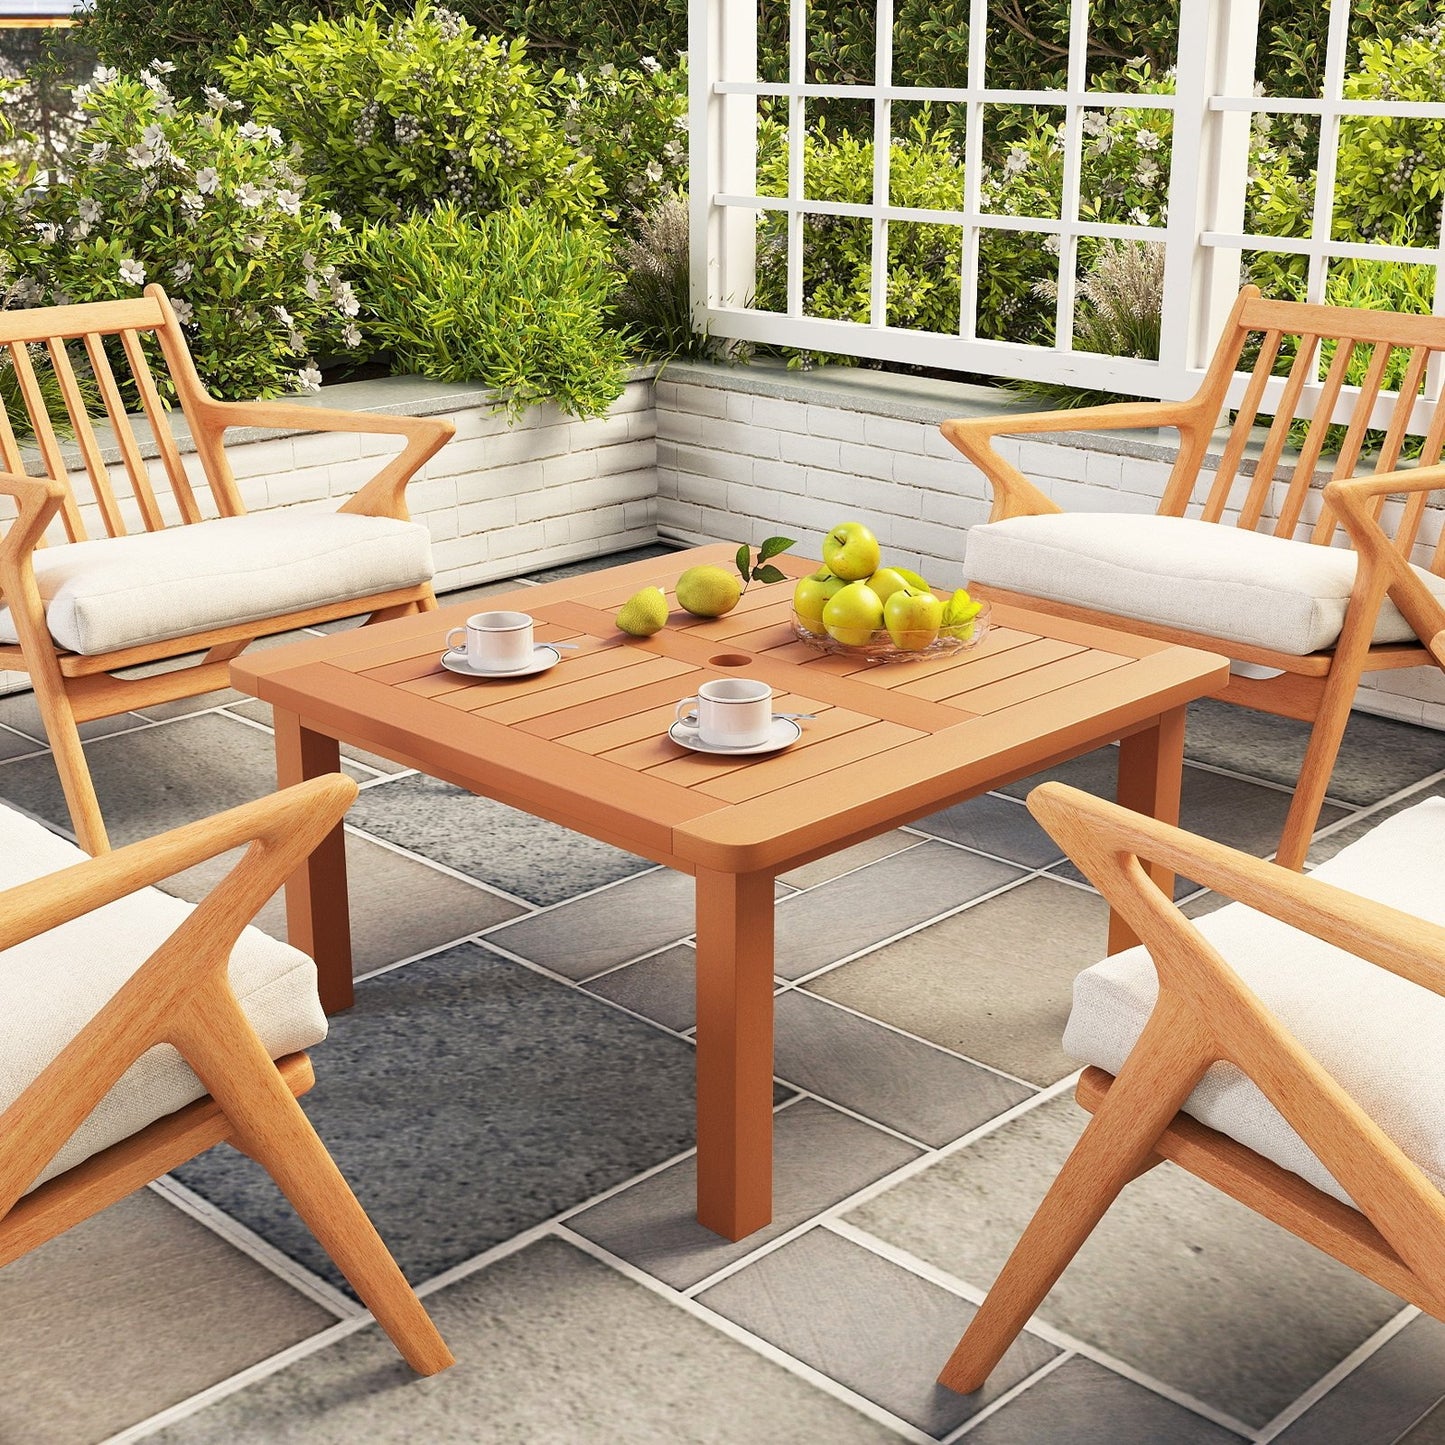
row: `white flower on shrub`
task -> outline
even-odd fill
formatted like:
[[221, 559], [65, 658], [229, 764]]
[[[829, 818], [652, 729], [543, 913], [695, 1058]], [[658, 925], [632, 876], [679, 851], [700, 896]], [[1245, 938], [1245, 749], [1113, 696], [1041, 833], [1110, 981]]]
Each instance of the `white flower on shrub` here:
[[159, 157], [158, 152], [143, 142], [128, 145], [125, 152], [127, 159], [132, 166], [139, 169], [147, 169], [155, 165]]
[[320, 294], [320, 285], [315, 273], [308, 273], [303, 283], [303, 289], [308, 298], [313, 301], [319, 300]]
[[332, 285], [332, 296], [338, 308], [344, 316], [353, 317], [359, 314], [359, 303], [349, 282], [342, 281]]
[[661, 64], [654, 56], [643, 56], [640, 60], [641, 66], [650, 73], [657, 74], [662, 68]]
[[193, 278], [194, 270], [192, 263], [182, 259], [176, 263], [172, 269], [172, 276], [177, 285], [185, 285]]
[[197, 170], [195, 174], [195, 182], [197, 190], [203, 195], [212, 194], [217, 190], [220, 178], [218, 172], [215, 167], [206, 166]]
[[145, 283], [146, 273], [144, 265], [131, 258], [123, 258], [119, 266], [119, 278], [125, 285], [140, 286]]
[[290, 329], [294, 326], [294, 321], [290, 312], [284, 306], [278, 305], [273, 308], [274, 314], [279, 322]]
[[171, 298], [171, 304], [179, 322], [184, 325], [190, 324], [194, 316], [194, 309], [191, 303], [183, 299]]
[[204, 208], [205, 204], [204, 197], [197, 191], [183, 193], [180, 199], [181, 206], [188, 213], [194, 215], [200, 213]]
[[259, 233], [251, 233], [242, 237], [242, 248], [253, 253], [259, 253], [266, 245], [266, 235]]
[[300, 389], [304, 392], [318, 392], [321, 387], [321, 371], [312, 363], [298, 371], [296, 375]]
[[158, 124], [152, 124], [145, 127], [142, 132], [142, 143], [158, 151], [165, 147], [166, 141], [165, 133], [163, 127]]
[[1005, 161], [1004, 168], [1006, 176], [1015, 176], [1020, 174], [1029, 167], [1029, 156], [1027, 150], [1021, 146], [1014, 146], [1010, 151]]
[[293, 328], [288, 334], [288, 348], [294, 355], [305, 355], [308, 349], [306, 339], [300, 331]]
[[99, 221], [101, 214], [101, 208], [99, 202], [92, 197], [84, 197], [78, 202], [77, 212], [80, 220], [84, 223], [92, 225]]
[[44, 245], [52, 245], [58, 240], [60, 233], [60, 227], [52, 223], [48, 223], [38, 227], [38, 237]]
[[301, 262], [303, 269], [308, 272], [316, 271], [317, 263], [314, 253], [307, 251], [302, 254]]
[[279, 209], [287, 215], [299, 215], [302, 199], [301, 195], [298, 191], [290, 189], [284, 189], [276, 192], [274, 199]]
[[244, 208], [253, 209], [259, 207], [267, 200], [267, 193], [262, 187], [250, 182], [246, 182], [238, 186], [235, 193], [236, 198]]
[[355, 348], [360, 346], [362, 342], [362, 334], [359, 328], [354, 324], [350, 324], [342, 330], [342, 343], [349, 348]]
[[1148, 128], [1140, 128], [1136, 133], [1135, 139], [1140, 148], [1149, 151], [1157, 150], [1162, 144], [1160, 134]]
[[101, 65], [95, 68], [92, 78], [95, 84], [102, 85], [110, 83], [117, 79], [119, 73], [116, 68]]
[[333, 210], [329, 210], [323, 213], [323, 218], [332, 230], [340, 230], [342, 226], [342, 218], [339, 213]]

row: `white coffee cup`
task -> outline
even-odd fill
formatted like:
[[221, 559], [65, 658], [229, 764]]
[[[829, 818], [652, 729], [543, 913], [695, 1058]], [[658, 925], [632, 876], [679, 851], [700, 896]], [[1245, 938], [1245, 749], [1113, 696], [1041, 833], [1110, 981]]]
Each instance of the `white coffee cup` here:
[[695, 733], [705, 745], [722, 747], [743, 747], [760, 745], [770, 739], [773, 721], [772, 706], [773, 690], [767, 683], [743, 678], [722, 678], [707, 681], [700, 686], [696, 696], [684, 699], [677, 705], [677, 723]]
[[465, 626], [452, 628], [447, 634], [446, 643], [449, 651], [464, 646], [468, 663], [477, 669], [489, 671], [514, 671], [526, 666], [534, 658], [533, 618], [525, 613], [509, 611], [491, 611], [474, 614], [466, 620]]

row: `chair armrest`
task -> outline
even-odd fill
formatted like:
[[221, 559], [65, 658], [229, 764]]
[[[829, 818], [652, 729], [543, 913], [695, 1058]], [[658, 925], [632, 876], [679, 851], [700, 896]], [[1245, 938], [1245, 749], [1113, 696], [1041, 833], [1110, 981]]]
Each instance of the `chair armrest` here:
[[15, 498], [18, 514], [0, 537], [0, 567], [17, 565], [35, 548], [60, 507], [66, 494], [64, 484], [56, 480], [26, 477], [11, 473], [0, 472], [0, 494]]
[[[299, 862], [340, 819], [357, 794], [356, 783], [343, 775], [335, 774], [301, 783], [255, 801], [107, 853], [0, 892], [0, 952], [234, 848], [250, 844], [285, 854], [286, 864], [295, 853]], [[268, 882], [275, 875], [271, 890], [261, 894], [251, 912], [235, 920], [235, 936], [292, 870], [278, 873], [274, 863], [265, 870]], [[198, 908], [198, 913], [240, 874], [257, 872], [259, 865], [244, 858]]]
[[1197, 398], [1182, 402], [1115, 403], [1079, 409], [950, 420], [940, 423], [941, 434], [985, 473], [995, 492], [992, 521], [1018, 516], [1058, 513], [1062, 510], [990, 445], [996, 436], [1076, 431], [1084, 429], [1105, 430], [1176, 427], [1188, 436], [1197, 431], [1204, 418]]
[[400, 436], [406, 439], [406, 446], [339, 510], [343, 512], [407, 519], [404, 497], [405, 488], [415, 474], [455, 434], [455, 424], [446, 418], [401, 416], [308, 407], [293, 403], [268, 401], [224, 402], [208, 398], [197, 400], [195, 426], [214, 441], [234, 426]]
[[[1034, 789], [1028, 797], [1028, 808], [1114, 906], [1128, 914], [1132, 904], [1143, 906], [1131, 923], [1169, 915], [1193, 933], [1193, 926], [1137, 865], [1139, 858], [1157, 862], [1211, 889], [1351, 953], [1435, 993], [1445, 995], [1445, 928], [1311, 877], [1144, 816], [1062, 784], [1051, 781]], [[1162, 957], [1151, 947], [1162, 976], [1181, 962], [1179, 954]], [[1120, 872], [1131, 875], [1122, 890]]]
[[1377, 513], [1379, 501], [1390, 494], [1416, 494], [1445, 488], [1445, 464], [1335, 481], [1325, 485], [1325, 503], [1334, 509], [1360, 559], [1357, 588], [1365, 584], [1371, 572], [1383, 572], [1387, 580], [1386, 591], [1440, 666], [1445, 669], [1445, 608], [1425, 585], [1379, 523]]

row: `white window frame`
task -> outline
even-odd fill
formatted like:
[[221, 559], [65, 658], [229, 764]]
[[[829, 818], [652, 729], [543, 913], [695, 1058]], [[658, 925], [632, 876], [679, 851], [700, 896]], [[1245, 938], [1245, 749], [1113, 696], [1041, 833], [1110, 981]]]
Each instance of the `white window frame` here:
[[[1445, 316], [1445, 246], [1405, 247], [1332, 241], [1334, 178], [1341, 118], [1352, 115], [1445, 118], [1445, 104], [1344, 101], [1342, 87], [1349, 35], [1350, 0], [1332, 0], [1322, 97], [1298, 100], [1253, 95], [1260, 0], [1181, 0], [1176, 91], [1173, 96], [1085, 90], [1088, 0], [1071, 0], [1067, 89], [1016, 91], [985, 87], [987, 0], [971, 0], [967, 84], [961, 88], [902, 87], [891, 84], [893, 0], [876, 0], [875, 77], [871, 85], [823, 85], [806, 82], [806, 0], [790, 0], [790, 72], [785, 84], [757, 80], [757, 0], [690, 0], [692, 293], [696, 324], [717, 336], [829, 353], [1168, 398], [1193, 394], [1239, 286], [1244, 250], [1306, 255], [1310, 260], [1308, 300], [1322, 301], [1329, 259], [1353, 256], [1435, 266], [1435, 312]], [[1086, 236], [1149, 240], [1165, 245], [1164, 305], [1157, 362], [1073, 351], [1077, 243]], [[1078, 220], [1084, 109], [1166, 109], [1173, 114], [1167, 218], [1162, 226], [1117, 225]], [[979, 203], [984, 106], [991, 103], [1062, 108], [1065, 121], [1064, 180], [1059, 220], [986, 213]], [[1058, 236], [1059, 254], [1056, 342], [1050, 347], [982, 339], [973, 332], [980, 235], [989, 228]], [[1244, 232], [1250, 123], [1256, 113], [1316, 115], [1320, 118], [1320, 151], [1311, 234], [1296, 240]], [[889, 195], [891, 108], [896, 101], [931, 101], [965, 106], [965, 190], [963, 210], [935, 211], [876, 203]], [[956, 335], [889, 327], [885, 315], [888, 224], [917, 221], [962, 228], [961, 317]], [[874, 204], [862, 205], [803, 198], [803, 117], [809, 98], [869, 100], [874, 108]], [[865, 324], [803, 315], [803, 215], [857, 216], [872, 222], [871, 318]], [[764, 211], [787, 213], [787, 310], [760, 312], [747, 304], [756, 282], [755, 218]], [[757, 101], [761, 96], [786, 99], [789, 113], [789, 173], [786, 197], [756, 194]], [[1433, 362], [1424, 396], [1435, 398], [1445, 377]], [[1434, 402], [1422, 399], [1411, 430], [1427, 426]], [[1352, 399], [1347, 387], [1337, 410], [1344, 415]], [[1381, 396], [1379, 414], [1385, 416], [1393, 398]]]

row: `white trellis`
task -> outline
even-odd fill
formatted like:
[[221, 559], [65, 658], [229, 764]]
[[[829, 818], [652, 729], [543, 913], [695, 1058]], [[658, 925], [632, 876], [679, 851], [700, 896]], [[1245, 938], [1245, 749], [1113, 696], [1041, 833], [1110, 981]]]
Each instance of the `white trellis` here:
[[[893, 0], [876, 0], [875, 75], [869, 85], [823, 85], [806, 81], [807, 0], [790, 0], [788, 80], [777, 84], [757, 79], [757, 0], [690, 0], [692, 293], [696, 323], [715, 335], [810, 350], [1167, 397], [1191, 394], [1239, 284], [1243, 251], [1304, 255], [1309, 261], [1308, 300], [1323, 301], [1328, 262], [1332, 257], [1406, 261], [1436, 268], [1435, 311], [1445, 315], [1445, 247], [1350, 243], [1333, 240], [1335, 165], [1342, 118], [1354, 116], [1445, 118], [1445, 103], [1343, 100], [1342, 91], [1349, 37], [1349, 0], [1332, 0], [1322, 96], [1309, 100], [1254, 95], [1259, 0], [1181, 0], [1175, 94], [1165, 95], [1085, 90], [1089, 0], [1072, 0], [1066, 90], [1008, 90], [984, 86], [989, 0], [971, 0], [967, 84], [960, 89], [892, 85]], [[1072, 350], [1078, 245], [1086, 237], [1149, 240], [1165, 246], [1164, 300], [1159, 360], [1107, 357]], [[1165, 109], [1173, 114], [1166, 221], [1160, 227], [1079, 220], [1084, 113], [1112, 107]], [[1044, 105], [1062, 111], [1065, 120], [1062, 202], [1058, 219], [1001, 214], [983, 209], [980, 192], [985, 105]], [[974, 332], [981, 237], [989, 229], [1055, 236], [1059, 265], [1055, 344], [1051, 347], [985, 339]], [[1319, 158], [1310, 235], [1295, 240], [1244, 231], [1251, 117], [1257, 114], [1318, 116]], [[899, 222], [946, 224], [961, 230], [960, 319], [952, 335], [889, 326], [886, 310], [888, 226]], [[963, 106], [965, 114], [964, 195], [960, 211], [888, 205], [893, 104], [912, 100]], [[870, 205], [812, 199], [803, 194], [804, 106], [819, 98], [865, 101], [873, 105], [874, 194]], [[871, 319], [860, 323], [804, 314], [804, 217], [858, 217], [872, 224]], [[789, 163], [785, 196], [756, 194], [757, 101], [773, 97], [787, 105]], [[756, 219], [769, 210], [786, 215], [786, 310], [765, 312], [750, 305], [757, 282]], [[1442, 376], [1427, 377], [1426, 397], [1438, 396]], [[1423, 400], [1416, 419], [1423, 430], [1432, 406]]]

